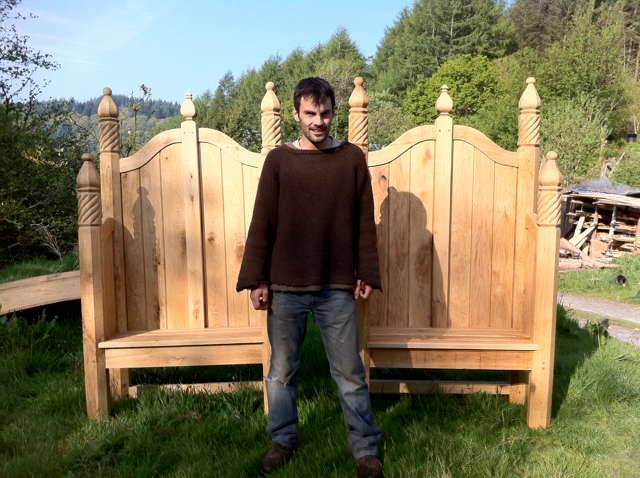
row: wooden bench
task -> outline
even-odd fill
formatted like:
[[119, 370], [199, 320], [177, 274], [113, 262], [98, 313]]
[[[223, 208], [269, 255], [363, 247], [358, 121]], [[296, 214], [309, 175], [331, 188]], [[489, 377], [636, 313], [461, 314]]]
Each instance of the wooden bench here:
[[[413, 128], [381, 151], [368, 152], [368, 99], [360, 77], [349, 100], [349, 139], [367, 153], [373, 187], [383, 290], [359, 304], [364, 361], [368, 372], [372, 368], [423, 368], [509, 371], [511, 380], [501, 383], [370, 380], [372, 393], [419, 393], [437, 390], [454, 393], [486, 392], [508, 395], [514, 403], [528, 402], [528, 425], [541, 428], [549, 423], [553, 375], [560, 178], [554, 154], [550, 154], [538, 178], [540, 101], [531, 78], [520, 102], [518, 152], [505, 151], [473, 128], [452, 125], [452, 101], [445, 86], [436, 105], [439, 115], [434, 124]], [[87, 409], [90, 417], [107, 416], [109, 399], [137, 394], [137, 387], [129, 386], [128, 369], [139, 367], [262, 364], [263, 376], [268, 372], [270, 350], [265, 330], [266, 312], [252, 309], [247, 291], [234, 292], [265, 153], [281, 143], [280, 104], [269, 82], [262, 103], [262, 154], [251, 153], [220, 132], [195, 126], [195, 108], [189, 93], [183, 103], [181, 128], [160, 133], [129, 158], [120, 158], [118, 111], [107, 88], [100, 103], [100, 176], [88, 154], [78, 175], [79, 231]], [[194, 389], [233, 389], [236, 383], [193, 385]]]

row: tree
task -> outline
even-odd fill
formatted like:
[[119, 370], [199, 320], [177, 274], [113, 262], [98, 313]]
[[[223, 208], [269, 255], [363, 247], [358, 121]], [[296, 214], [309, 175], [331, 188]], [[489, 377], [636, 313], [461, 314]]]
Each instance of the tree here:
[[69, 117], [68, 105], [60, 102], [39, 102], [38, 97], [46, 83], [35, 80], [35, 72], [52, 70], [58, 67], [49, 55], [33, 49], [29, 44], [29, 37], [18, 34], [15, 22], [28, 19], [16, 11], [19, 2], [15, 0], [0, 0], [0, 134], [0, 247], [0, 264], [36, 253], [53, 252], [59, 257], [72, 249], [75, 242], [76, 202], [74, 198], [76, 172], [79, 165], [80, 150], [84, 146], [67, 128]]
[[516, 0], [510, 8], [508, 14], [514, 26], [514, 35], [520, 48], [527, 47], [542, 50], [554, 42], [562, 38], [579, 0]]
[[408, 91], [404, 104], [404, 110], [413, 120], [416, 125], [432, 121], [436, 117], [435, 103], [440, 93], [441, 85], [446, 84], [449, 88], [449, 92], [454, 101], [454, 113], [459, 119], [473, 115], [496, 93], [497, 78], [494, 66], [486, 57], [480, 56], [463, 55], [449, 60], [438, 69], [433, 76], [419, 81], [416, 86]]
[[395, 24], [386, 30], [384, 38], [380, 44], [373, 63], [376, 89], [387, 89], [393, 94], [402, 96], [420, 77], [430, 77], [447, 59], [466, 54], [494, 58], [501, 57], [515, 48], [511, 23], [506, 17], [502, 3], [491, 0], [418, 0], [411, 9], [403, 10]]

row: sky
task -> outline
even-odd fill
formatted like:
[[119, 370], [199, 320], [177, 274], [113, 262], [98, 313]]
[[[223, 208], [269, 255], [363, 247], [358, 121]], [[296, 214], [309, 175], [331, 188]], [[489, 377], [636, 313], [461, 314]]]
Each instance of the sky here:
[[80, 101], [99, 96], [104, 86], [110, 86], [115, 94], [140, 94], [139, 85], [143, 83], [150, 87], [153, 98], [181, 102], [186, 90], [192, 90], [195, 96], [216, 88], [219, 80], [229, 70], [236, 78], [251, 67], [257, 68], [270, 57], [277, 54], [284, 58], [297, 47], [307, 51], [326, 41], [341, 27], [345, 28], [366, 57], [373, 56], [386, 28], [393, 24], [403, 8], [413, 4], [413, 0], [325, 0], [321, 2], [250, 0], [225, 1], [219, 0], [200, 1], [122, 0], [105, 1], [85, 0], [23, 0], [17, 10], [24, 14], [33, 13], [37, 18], [17, 22], [19, 32], [29, 35], [31, 47], [51, 54], [60, 67], [41, 76], [50, 81], [41, 99], [73, 97]]

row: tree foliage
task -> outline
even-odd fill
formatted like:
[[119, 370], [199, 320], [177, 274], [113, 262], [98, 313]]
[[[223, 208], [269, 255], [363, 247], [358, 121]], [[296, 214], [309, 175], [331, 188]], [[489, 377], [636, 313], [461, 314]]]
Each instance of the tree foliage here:
[[435, 103], [440, 93], [441, 86], [446, 84], [449, 88], [449, 94], [454, 100], [454, 108], [453, 112], [458, 119], [474, 115], [496, 92], [497, 77], [494, 66], [486, 57], [480, 56], [463, 55], [447, 61], [430, 77], [420, 80], [415, 87], [408, 91], [404, 105], [405, 112], [418, 124], [433, 120], [436, 116]]
[[502, 3], [491, 0], [418, 0], [411, 9], [404, 9], [395, 24], [388, 28], [375, 56], [373, 64], [377, 89], [388, 89], [392, 94], [401, 95], [421, 77], [430, 77], [447, 59], [466, 54], [491, 58], [500, 57], [512, 51], [515, 45], [511, 23], [506, 17]]
[[35, 79], [35, 72], [51, 70], [57, 67], [50, 56], [31, 48], [27, 37], [18, 33], [15, 22], [27, 19], [16, 10], [18, 2], [14, 0], [1, 0], [0, 8], [0, 185], [0, 264], [38, 252], [51, 252], [59, 257], [72, 248], [75, 241], [75, 178], [80, 156], [80, 143], [64, 126], [69, 122], [69, 112], [64, 104], [37, 102], [44, 84]]

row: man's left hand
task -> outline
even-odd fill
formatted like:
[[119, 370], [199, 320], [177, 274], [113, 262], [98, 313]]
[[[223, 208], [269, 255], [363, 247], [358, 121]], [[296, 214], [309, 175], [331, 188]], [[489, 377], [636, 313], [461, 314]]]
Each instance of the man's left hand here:
[[359, 279], [358, 278], [356, 287], [354, 293], [354, 299], [362, 298], [363, 299], [368, 299], [368, 298], [372, 292], [373, 288], [365, 282]]

